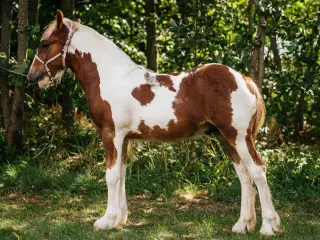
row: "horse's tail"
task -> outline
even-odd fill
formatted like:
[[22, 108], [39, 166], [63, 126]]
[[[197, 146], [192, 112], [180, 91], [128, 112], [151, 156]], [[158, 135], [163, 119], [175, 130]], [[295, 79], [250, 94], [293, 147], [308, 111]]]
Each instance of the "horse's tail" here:
[[253, 128], [253, 137], [255, 138], [264, 122], [265, 118], [265, 104], [261, 93], [259, 89], [256, 84], [252, 81], [250, 83], [253, 87], [257, 101], [256, 113], [256, 117], [255, 122]]

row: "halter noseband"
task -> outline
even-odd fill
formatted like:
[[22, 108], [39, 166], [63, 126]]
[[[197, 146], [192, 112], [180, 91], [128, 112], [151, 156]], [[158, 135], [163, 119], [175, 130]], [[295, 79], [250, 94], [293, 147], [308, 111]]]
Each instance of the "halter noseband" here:
[[36, 59], [41, 63], [43, 64], [46, 70], [50, 80], [50, 82], [54, 82], [54, 77], [53, 77], [51, 72], [48, 66], [48, 64], [52, 62], [56, 59], [61, 56], [62, 57], [63, 69], [67, 68], [66, 67], [66, 65], [65, 60], [68, 48], [70, 44], [72, 38], [77, 29], [72, 29], [70, 34], [69, 35], [67, 40], [61, 52], [57, 54], [48, 60], [46, 61], [42, 60], [38, 55], [38, 50], [35, 56], [35, 60]]

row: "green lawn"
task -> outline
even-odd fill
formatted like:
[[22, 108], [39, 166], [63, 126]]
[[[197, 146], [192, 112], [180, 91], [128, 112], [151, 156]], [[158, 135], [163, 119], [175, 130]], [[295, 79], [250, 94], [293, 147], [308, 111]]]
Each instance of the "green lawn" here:
[[[231, 232], [232, 225], [237, 221], [240, 206], [238, 202], [233, 203], [216, 202], [202, 195], [187, 198], [179, 196], [169, 198], [161, 197], [128, 196], [128, 201], [130, 213], [128, 225], [121, 230], [109, 230], [94, 232], [92, 227], [95, 220], [103, 215], [105, 208], [106, 196], [100, 195], [72, 195], [65, 192], [54, 192], [49, 195], [31, 196], [11, 194], [0, 197], [0, 240], [13, 239], [29, 240], [44, 239], [136, 239], [259, 239], [259, 231], [261, 220], [260, 209], [257, 210], [258, 223], [254, 232], [244, 235], [236, 235]], [[281, 202], [277, 204], [282, 221], [284, 230], [276, 239], [320, 239], [320, 201], [303, 203]]]

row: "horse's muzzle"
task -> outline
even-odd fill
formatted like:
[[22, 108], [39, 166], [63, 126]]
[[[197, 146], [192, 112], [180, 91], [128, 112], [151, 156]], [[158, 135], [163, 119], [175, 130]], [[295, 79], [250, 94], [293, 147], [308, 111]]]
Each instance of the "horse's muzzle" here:
[[38, 71], [34, 71], [31, 69], [30, 69], [28, 74], [27, 77], [28, 81], [32, 83], [35, 83], [43, 79], [44, 78], [44, 74], [42, 72]]

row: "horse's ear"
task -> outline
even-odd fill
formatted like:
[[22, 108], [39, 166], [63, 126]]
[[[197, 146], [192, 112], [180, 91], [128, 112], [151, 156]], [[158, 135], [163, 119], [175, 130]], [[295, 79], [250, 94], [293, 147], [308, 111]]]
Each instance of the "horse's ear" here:
[[81, 23], [81, 19], [79, 17], [77, 20], [78, 23]]
[[63, 22], [64, 14], [63, 16], [62, 10], [61, 12], [58, 8], [56, 18], [57, 25], [57, 29], [61, 29]]

